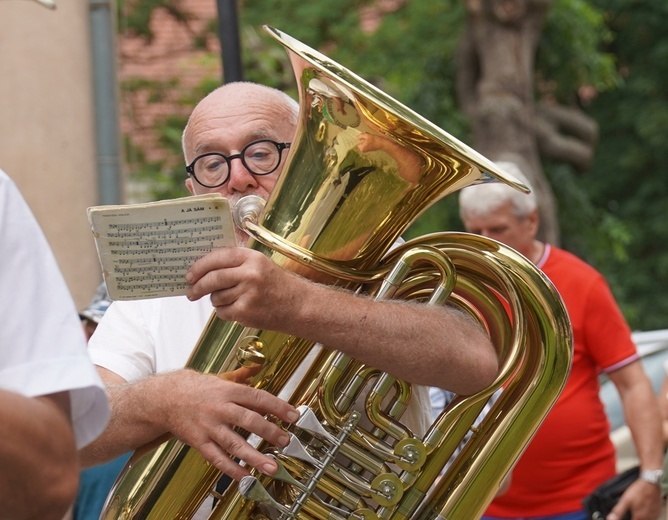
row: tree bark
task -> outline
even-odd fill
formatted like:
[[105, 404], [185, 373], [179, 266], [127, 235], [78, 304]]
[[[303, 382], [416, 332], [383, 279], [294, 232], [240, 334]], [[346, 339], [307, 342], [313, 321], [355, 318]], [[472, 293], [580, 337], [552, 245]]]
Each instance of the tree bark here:
[[468, 20], [457, 54], [457, 75], [456, 86], [459, 103], [471, 121], [475, 148], [494, 161], [510, 161], [516, 163], [529, 180], [538, 199], [540, 220], [539, 238], [554, 244], [559, 244], [559, 228], [554, 197], [551, 187], [544, 174], [540, 160], [534, 92], [534, 66], [536, 50], [546, 15], [551, 5], [551, 0], [465, 0]]

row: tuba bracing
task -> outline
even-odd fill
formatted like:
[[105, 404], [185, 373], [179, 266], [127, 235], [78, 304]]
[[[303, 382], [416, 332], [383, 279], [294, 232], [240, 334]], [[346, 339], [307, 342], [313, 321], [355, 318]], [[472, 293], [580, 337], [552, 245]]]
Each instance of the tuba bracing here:
[[[482, 156], [332, 60], [272, 27], [265, 30], [287, 49], [299, 88], [300, 120], [285, 168], [267, 204], [251, 196], [243, 198], [234, 209], [234, 220], [251, 235], [248, 246], [263, 252], [279, 265], [313, 279], [369, 294], [375, 299], [396, 298], [451, 305], [473, 316], [489, 333], [499, 353], [501, 370], [494, 384], [474, 396], [458, 396], [423, 433], [414, 431], [401, 420], [417, 387], [305, 339], [224, 322], [212, 315], [186, 366], [205, 373], [221, 373], [245, 364], [262, 364], [252, 384], [289, 400], [303, 411], [299, 422], [288, 427], [293, 441], [282, 450], [248, 437], [279, 463], [279, 473], [271, 478], [255, 473], [219, 493], [213, 490], [221, 475], [192, 448], [174, 439], [130, 460], [107, 499], [101, 519], [190, 519], [211, 494], [217, 499], [209, 519], [439, 519], [468, 520], [480, 517], [563, 388], [571, 363], [571, 329], [564, 306], [554, 287], [530, 261], [498, 242], [465, 233], [435, 233], [390, 249], [407, 227], [435, 201], [466, 186], [484, 182], [503, 182], [526, 192], [526, 188]], [[476, 427], [473, 423], [490, 395], [500, 392], [493, 408]], [[379, 349], [393, 338], [378, 338]], [[458, 447], [467, 434], [471, 436], [457, 454]]]

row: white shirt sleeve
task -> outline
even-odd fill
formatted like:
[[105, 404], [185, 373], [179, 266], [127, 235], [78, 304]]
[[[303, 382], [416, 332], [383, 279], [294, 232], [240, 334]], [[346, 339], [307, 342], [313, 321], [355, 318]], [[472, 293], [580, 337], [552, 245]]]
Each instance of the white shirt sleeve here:
[[3, 324], [0, 328], [0, 388], [31, 397], [65, 391], [70, 391], [73, 424], [78, 447], [88, 444], [102, 432], [108, 420], [109, 412], [104, 386], [87, 354], [85, 337], [74, 303], [51, 250], [35, 218], [11, 179], [0, 169], [0, 286], [2, 290], [0, 298], [0, 316]]
[[[155, 306], [159, 311], [161, 302], [157, 300], [143, 301], [136, 301], [115, 301], [110, 305], [89, 341], [89, 353], [93, 362], [97, 365], [109, 370], [131, 382], [142, 379], [157, 372], [157, 356], [167, 355], [165, 352], [156, 353], [155, 335], [151, 333], [144, 312], [144, 308]], [[178, 366], [169, 368], [181, 368]], [[175, 337], [174, 342], [179, 340]]]

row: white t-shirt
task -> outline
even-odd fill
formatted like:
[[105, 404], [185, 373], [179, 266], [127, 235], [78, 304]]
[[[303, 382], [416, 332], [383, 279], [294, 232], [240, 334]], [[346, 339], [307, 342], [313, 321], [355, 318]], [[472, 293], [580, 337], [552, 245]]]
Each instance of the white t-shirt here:
[[12, 180], [0, 169], [0, 321], [0, 388], [30, 397], [65, 391], [70, 393], [72, 420], [78, 448], [82, 447], [94, 440], [103, 430], [109, 418], [109, 409], [103, 385], [87, 354], [85, 336], [74, 303], [51, 250], [35, 218]]

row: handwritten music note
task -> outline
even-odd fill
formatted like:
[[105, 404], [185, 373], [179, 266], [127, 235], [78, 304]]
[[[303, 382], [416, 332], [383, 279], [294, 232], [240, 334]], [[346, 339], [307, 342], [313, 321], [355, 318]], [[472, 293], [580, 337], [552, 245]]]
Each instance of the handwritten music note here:
[[185, 294], [186, 284], [185, 275], [191, 264], [215, 248], [235, 245], [234, 228], [228, 202], [218, 194], [206, 194], [197, 196], [140, 204], [91, 207], [87, 211], [109, 295], [112, 300], [129, 300], [181, 295]]

